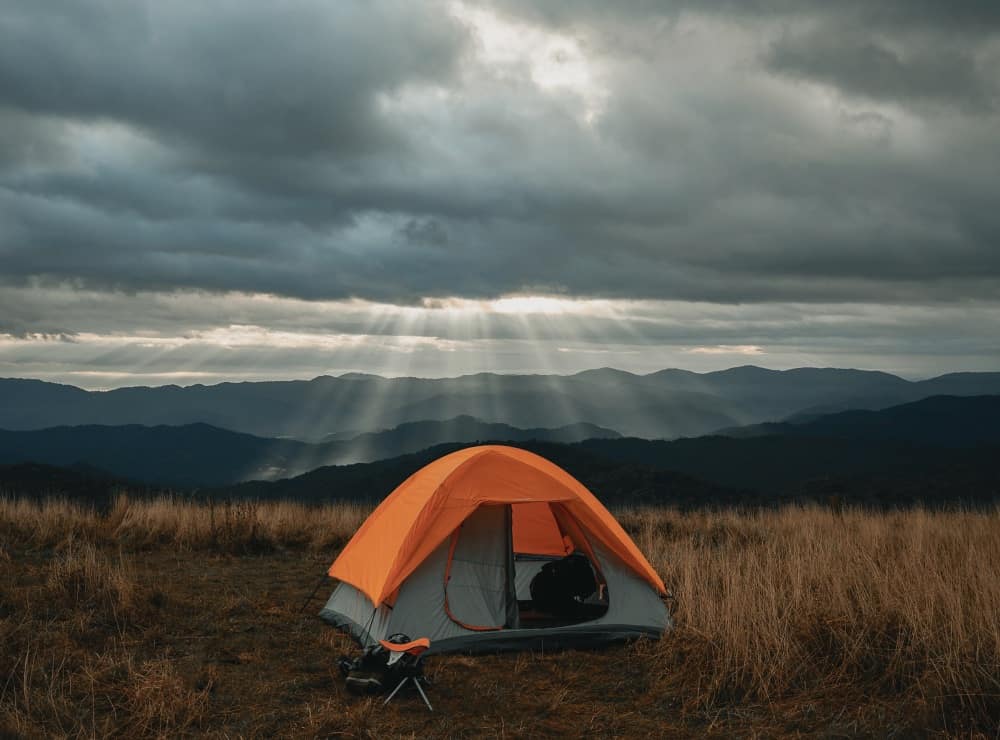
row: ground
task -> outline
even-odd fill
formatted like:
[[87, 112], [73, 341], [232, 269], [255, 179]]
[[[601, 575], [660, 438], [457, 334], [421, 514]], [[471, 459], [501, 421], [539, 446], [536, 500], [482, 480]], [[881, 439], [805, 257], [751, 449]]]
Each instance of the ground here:
[[[644, 640], [603, 649], [485, 656], [432, 656], [426, 660], [433, 714], [410, 692], [390, 703], [348, 694], [336, 664], [339, 656], [357, 654], [355, 642], [316, 616], [334, 584], [328, 580], [303, 610], [304, 601], [364, 512], [352, 512], [333, 541], [307, 537], [309, 527], [328, 532], [315, 511], [303, 510], [298, 531], [267, 509], [221, 520], [217, 511], [189, 520], [172, 508], [168, 513], [189, 525], [156, 529], [138, 504], [122, 504], [123, 510], [82, 521], [80, 513], [0, 516], [0, 737], [120, 736], [297, 737], [636, 737], [957, 736], [996, 737], [1000, 707], [996, 570], [998, 513], [838, 514], [798, 510], [764, 515], [624, 512], [622, 521], [675, 589], [677, 628], [659, 641]], [[189, 522], [214, 521], [206, 535]], [[829, 575], [834, 565], [845, 574], [839, 583]], [[239, 528], [255, 516], [261, 527]], [[901, 570], [909, 562], [922, 579]]]
[[[713, 712], [683, 712], [684, 697], [659, 694], [651, 685], [650, 674], [658, 670], [658, 650], [646, 642], [603, 649], [487, 656], [436, 656], [425, 661], [435, 713], [428, 712], [415, 693], [406, 692], [385, 708], [380, 699], [360, 698], [347, 692], [337, 667], [337, 657], [358, 651], [355, 642], [315, 616], [333, 584], [324, 582], [315, 600], [301, 607], [327, 561], [298, 552], [235, 556], [157, 550], [129, 556], [135, 578], [147, 601], [138, 620], [117, 632], [93, 624], [94, 635], [81, 635], [83, 646], [102, 654], [116, 641], [139, 664], [168, 665], [181, 686], [172, 707], [167, 701], [143, 729], [155, 734], [173, 729], [219, 736], [380, 736], [395, 735], [470, 737], [616, 736], [620, 737], [807, 733], [852, 736], [882, 716], [881, 727], [890, 732], [896, 724], [892, 708], [880, 705], [838, 706], [820, 702], [805, 707], [798, 697], [794, 716], [787, 715], [782, 706], [742, 705]], [[35, 590], [46, 580], [48, 553], [18, 555], [15, 568], [5, 567], [3, 589]], [[111, 684], [109, 697], [96, 696], [90, 707], [82, 707], [82, 727], [111, 730], [117, 725], [111, 716], [120, 700]], [[32, 727], [41, 736], [73, 725], [42, 721]], [[39, 642], [40, 660], [46, 661], [45, 645]]]

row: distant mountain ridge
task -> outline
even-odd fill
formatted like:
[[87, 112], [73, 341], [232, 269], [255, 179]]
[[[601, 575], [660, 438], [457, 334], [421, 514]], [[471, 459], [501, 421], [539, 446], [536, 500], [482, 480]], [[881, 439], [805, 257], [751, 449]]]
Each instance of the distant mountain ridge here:
[[[598, 441], [572, 444], [521, 442], [512, 443], [544, 456], [570, 472], [607, 504], [612, 506], [745, 507], [770, 506], [791, 502], [880, 507], [911, 506], [995, 505], [1000, 499], [1000, 468], [994, 463], [1000, 454], [1000, 446], [971, 449], [939, 449], [894, 444], [849, 442], [832, 445], [822, 438], [801, 438], [797, 449], [783, 443], [784, 437], [770, 437], [744, 440], [711, 437], [671, 441], [609, 440], [602, 450]], [[416, 470], [436, 458], [468, 445], [443, 444], [415, 453], [376, 462], [322, 467], [293, 478], [248, 482], [173, 494], [212, 500], [255, 499], [289, 499], [312, 504], [344, 500], [377, 503]], [[158, 487], [145, 487], [87, 468], [25, 464], [0, 467], [0, 495], [36, 497], [63, 496], [103, 507], [121, 492], [142, 496], [169, 493]], [[709, 478], [732, 477], [732, 482], [715, 482], [692, 473], [667, 469], [662, 466], [679, 457], [707, 470]], [[866, 456], [859, 460], [843, 458], [859, 450]], [[638, 456], [629, 443], [644, 445]], [[791, 454], [796, 464], [790, 467], [783, 463]], [[635, 461], [644, 454], [654, 462]]]
[[822, 416], [800, 424], [778, 423], [724, 430], [715, 435], [666, 441], [637, 439], [587, 440], [577, 445], [603, 457], [625, 463], [666, 468], [722, 486], [778, 490], [810, 480], [877, 475], [912, 478], [918, 482], [921, 474], [938, 475], [950, 468], [961, 471], [989, 460], [988, 470], [1000, 470], [991, 460], [1000, 458], [1000, 396], [959, 397], [939, 396], [876, 411], [852, 411]]
[[[513, 443], [542, 455], [567, 470], [610, 506], [767, 506], [790, 502], [837, 503], [876, 506], [995, 504], [1000, 498], [1000, 443], [966, 448], [939, 448], [893, 441], [772, 436], [743, 439], [712, 436], [669, 441], [628, 438], [585, 441], [569, 445], [539, 442]], [[313, 501], [348, 499], [378, 502], [409, 475], [432, 460], [468, 445], [444, 444], [406, 456], [365, 464], [323, 467], [289, 479], [249, 482], [202, 492], [205, 496]]]
[[371, 375], [322, 376], [312, 380], [127, 388], [97, 392], [34, 380], [0, 379], [0, 429], [25, 430], [67, 425], [102, 424], [182, 425], [200, 422], [258, 436], [291, 438], [314, 442], [347, 432], [361, 433], [393, 428], [409, 422], [444, 421], [463, 415], [520, 428], [556, 428], [584, 421], [634, 437], [663, 438], [704, 435], [719, 429], [785, 419], [791, 416], [859, 409], [879, 409], [940, 394], [963, 395], [1000, 394], [1000, 373], [956, 373], [922, 381], [909, 381], [884, 372], [823, 368], [804, 368], [782, 371], [746, 366], [704, 374], [670, 368], [643, 376], [606, 368], [569, 375], [504, 375], [485, 373], [449, 378], [387, 378]]
[[392, 429], [356, 435], [348, 441], [343, 452], [339, 454], [339, 460], [347, 462], [368, 462], [418, 451], [437, 444], [453, 442], [468, 442], [480, 440], [526, 441], [533, 440], [570, 443], [592, 438], [617, 438], [623, 436], [616, 431], [585, 422], [580, 422], [555, 428], [541, 428], [521, 429], [507, 424], [484, 422], [467, 414], [443, 421], [424, 421], [403, 423]]
[[368, 462], [415, 452], [436, 444], [474, 442], [478, 440], [574, 442], [589, 438], [619, 438], [618, 432], [586, 423], [552, 429], [520, 429], [501, 424], [487, 424], [467, 416], [439, 422], [429, 421], [408, 424], [375, 433], [368, 433], [349, 439], [313, 444], [291, 439], [266, 438], [227, 430], [202, 423], [177, 426], [107, 425], [67, 426], [25, 431], [0, 430], [0, 464], [37, 463], [62, 466], [84, 464], [139, 482], [184, 487], [219, 486], [254, 479], [271, 479], [295, 475], [324, 465]]
[[[606, 501], [624, 505], [750, 505], [833, 498], [861, 504], [904, 505], [909, 503], [990, 502], [1000, 498], [1000, 395], [974, 398], [939, 396], [874, 412], [849, 412], [820, 417], [804, 424], [767, 425], [747, 430], [744, 437], [714, 435], [668, 441], [608, 436], [568, 444], [543, 441], [505, 441], [541, 453], [574, 474]], [[378, 500], [410, 473], [440, 455], [477, 442], [500, 441], [483, 438], [440, 444], [370, 463], [327, 465], [331, 451], [343, 450], [343, 440], [321, 445], [254, 437], [202, 425], [183, 427], [81, 427], [28, 432], [0, 432], [0, 465], [26, 448], [17, 446], [26, 439], [45, 442], [53, 456], [41, 462], [68, 464], [85, 461], [73, 474], [21, 466], [20, 473], [0, 470], [0, 490], [38, 478], [31, 491], [65, 485], [70, 490], [89, 490], [101, 476], [130, 480], [154, 487], [166, 485], [200, 489], [198, 495], [212, 497], [289, 498], [307, 501], [342, 499]], [[421, 431], [448, 427], [430, 422], [395, 429], [366, 441], [366, 451], [428, 442]], [[467, 419], [455, 419], [456, 428], [474, 432], [495, 431], [495, 425], [479, 425]], [[4, 482], [3, 475], [15, 476], [15, 483]], [[524, 435], [545, 430], [517, 430]], [[237, 483], [248, 478], [276, 478]], [[297, 476], [285, 471], [309, 470]]]
[[0, 497], [12, 496], [69, 498], [95, 503], [106, 503], [117, 491], [130, 487], [130, 482], [113, 476], [101, 470], [82, 465], [64, 466], [55, 466], [36, 463], [20, 463], [11, 465], [0, 465]]
[[981, 396], [935, 396], [877, 411], [865, 410], [852, 410], [796, 421], [776, 422], [723, 429], [716, 433], [720, 436], [743, 438], [770, 436], [844, 438], [875, 441], [892, 441], [948, 447], [959, 447], [983, 444], [1000, 444], [1000, 395]]

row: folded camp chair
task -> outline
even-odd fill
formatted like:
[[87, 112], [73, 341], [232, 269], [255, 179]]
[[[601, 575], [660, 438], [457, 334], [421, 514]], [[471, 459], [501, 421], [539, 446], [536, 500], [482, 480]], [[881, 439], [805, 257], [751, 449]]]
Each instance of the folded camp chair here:
[[412, 681], [429, 710], [434, 711], [421, 684], [425, 680], [422, 667], [422, 655], [430, 646], [430, 641], [427, 637], [401, 643], [393, 642], [389, 640], [379, 640], [380, 644], [390, 653], [387, 665], [391, 674], [402, 678], [385, 700], [384, 705], [389, 703], [408, 681]]

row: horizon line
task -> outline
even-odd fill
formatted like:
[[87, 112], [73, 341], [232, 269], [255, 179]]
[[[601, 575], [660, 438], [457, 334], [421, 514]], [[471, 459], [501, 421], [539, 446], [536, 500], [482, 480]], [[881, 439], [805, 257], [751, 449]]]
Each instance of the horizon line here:
[[[806, 370], [846, 371], [887, 375], [908, 383], [922, 382], [957, 374], [988, 374], [1000, 371], [1000, 369], [971, 371], [956, 370], [929, 376], [909, 378], [891, 371], [869, 368], [822, 366], [799, 366], [788, 368], [772, 368], [754, 364], [742, 364], [716, 370], [698, 371], [675, 367], [666, 367], [646, 373], [638, 373], [610, 366], [600, 366], [569, 373], [545, 372], [518, 372], [482, 371], [452, 375], [401, 375], [372, 373], [352, 370], [337, 374], [323, 373], [309, 377], [296, 377], [261, 379], [227, 379], [209, 383], [196, 382], [187, 384], [176, 383], [121, 385], [88, 389], [71, 383], [26, 376], [2, 376], [0, 381], [31, 381], [73, 388], [86, 392], [108, 392], [116, 390], [145, 388], [149, 389], [211, 387], [232, 384], [312, 382], [325, 379], [373, 378], [383, 380], [455, 380], [480, 376], [515, 377], [548, 377], [571, 378], [598, 372], [611, 372], [638, 378], [645, 378], [665, 372], [677, 372], [700, 376], [708, 376], [740, 370], [759, 370], [772, 373], [785, 373]], [[104, 375], [114, 375], [114, 373], [97, 373], [90, 371], [69, 374]], [[196, 373], [184, 373], [191, 376]]]

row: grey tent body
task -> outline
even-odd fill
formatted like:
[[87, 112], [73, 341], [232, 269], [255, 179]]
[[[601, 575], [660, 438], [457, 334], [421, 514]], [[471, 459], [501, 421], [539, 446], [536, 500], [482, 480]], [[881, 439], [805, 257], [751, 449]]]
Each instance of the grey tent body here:
[[[667, 608], [655, 589], [618, 558], [592, 540], [592, 552], [606, 588], [607, 610], [599, 618], [559, 626], [528, 627], [520, 624], [517, 599], [529, 599], [528, 584], [546, 559], [516, 556], [512, 547], [510, 506], [480, 506], [462, 524], [454, 542], [443, 541], [401, 584], [394, 604], [373, 604], [369, 597], [347, 582], [339, 582], [319, 616], [352, 634], [363, 646], [371, 645], [398, 632], [413, 638], [428, 637], [432, 643], [428, 653], [459, 652], [485, 652], [597, 645], [643, 636], [658, 637], [673, 625]], [[496, 625], [490, 628], [469, 629], [468, 625]]]

